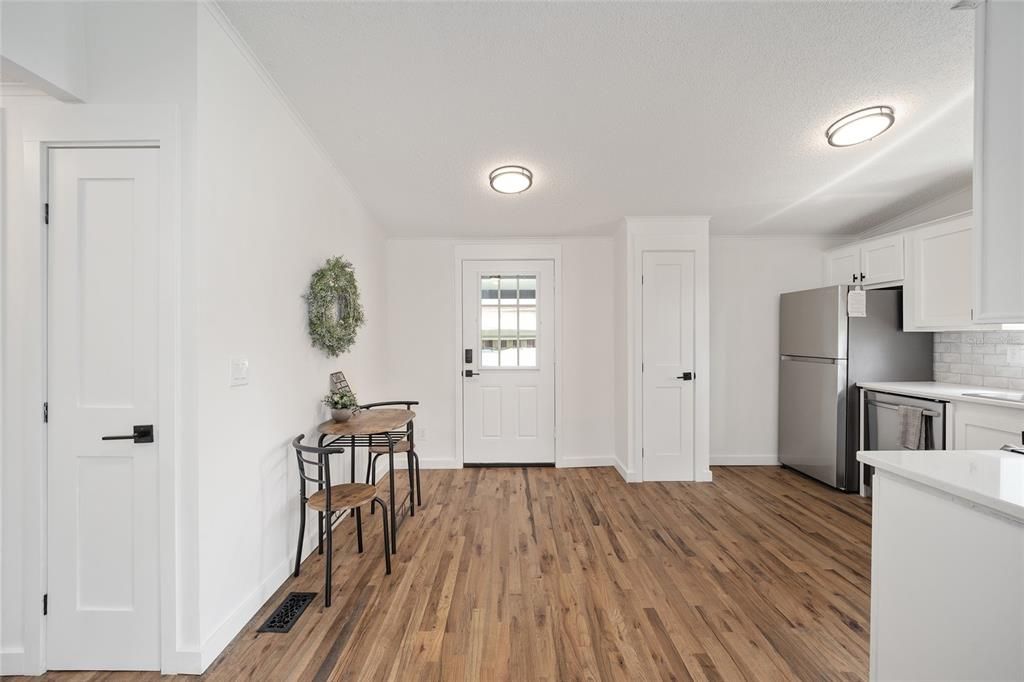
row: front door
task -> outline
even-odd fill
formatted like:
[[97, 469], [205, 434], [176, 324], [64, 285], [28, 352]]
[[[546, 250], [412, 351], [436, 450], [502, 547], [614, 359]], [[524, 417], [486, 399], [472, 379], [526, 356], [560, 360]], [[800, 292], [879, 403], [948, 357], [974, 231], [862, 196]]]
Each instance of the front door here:
[[707, 379], [694, 376], [694, 253], [690, 251], [670, 251], [666, 252], [644, 252], [642, 264], [642, 401], [643, 477], [645, 481], [675, 481], [694, 480], [694, 414], [695, 400], [694, 381]]
[[469, 464], [553, 464], [555, 451], [554, 416], [554, 266], [552, 261], [463, 261], [463, 348], [460, 366], [463, 373], [463, 429], [464, 463]]
[[[51, 669], [156, 670], [160, 666], [158, 551], [158, 465], [156, 444], [146, 441], [145, 427], [154, 425], [158, 407], [157, 262], [158, 212], [158, 148], [66, 148], [49, 150], [48, 169], [49, 182], [47, 360], [48, 440], [47, 667]], [[133, 434], [141, 426], [141, 438], [108, 439]]]

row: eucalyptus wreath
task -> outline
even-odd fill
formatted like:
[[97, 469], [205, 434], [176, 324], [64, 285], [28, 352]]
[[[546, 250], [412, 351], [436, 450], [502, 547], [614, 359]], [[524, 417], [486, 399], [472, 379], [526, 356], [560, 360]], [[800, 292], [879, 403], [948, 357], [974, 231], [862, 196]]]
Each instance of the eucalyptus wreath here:
[[355, 340], [357, 332], [365, 320], [359, 297], [359, 290], [352, 264], [339, 256], [327, 260], [324, 266], [313, 273], [308, 290], [304, 297], [308, 305], [308, 328], [313, 345], [333, 357], [348, 351]]

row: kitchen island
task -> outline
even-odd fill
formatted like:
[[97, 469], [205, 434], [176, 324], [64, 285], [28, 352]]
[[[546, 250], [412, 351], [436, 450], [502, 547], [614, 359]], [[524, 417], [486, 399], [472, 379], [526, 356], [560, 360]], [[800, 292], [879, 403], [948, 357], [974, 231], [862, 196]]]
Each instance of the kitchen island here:
[[1024, 455], [999, 451], [861, 451], [857, 459], [875, 468], [872, 531], [870, 658], [871, 680], [1024, 680]]

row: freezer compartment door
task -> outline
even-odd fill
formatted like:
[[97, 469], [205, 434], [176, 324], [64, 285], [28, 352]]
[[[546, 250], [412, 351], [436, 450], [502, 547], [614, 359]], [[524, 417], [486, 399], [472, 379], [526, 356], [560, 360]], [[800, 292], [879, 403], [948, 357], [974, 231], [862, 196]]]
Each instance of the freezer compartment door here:
[[846, 298], [848, 286], [832, 286], [823, 288], [787, 293], [780, 295], [780, 354], [784, 356], [818, 357], [823, 358], [847, 358], [847, 327]]
[[780, 361], [779, 416], [779, 462], [835, 487], [845, 486], [845, 456], [846, 430], [845, 395], [847, 367], [844, 360], [783, 356]]

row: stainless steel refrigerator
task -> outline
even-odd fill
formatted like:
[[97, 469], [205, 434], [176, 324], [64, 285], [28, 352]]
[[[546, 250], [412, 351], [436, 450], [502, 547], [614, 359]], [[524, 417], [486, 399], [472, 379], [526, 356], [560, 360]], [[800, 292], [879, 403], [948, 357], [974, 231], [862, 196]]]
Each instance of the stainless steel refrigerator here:
[[856, 459], [859, 437], [859, 401], [856, 383], [866, 381], [929, 381], [933, 379], [933, 335], [929, 332], [902, 332], [902, 289], [871, 290], [866, 292], [866, 317], [849, 317], [847, 309], [849, 286], [841, 285], [781, 294], [780, 307], [779, 457], [781, 463], [841, 490], [856, 491], [859, 485]]

